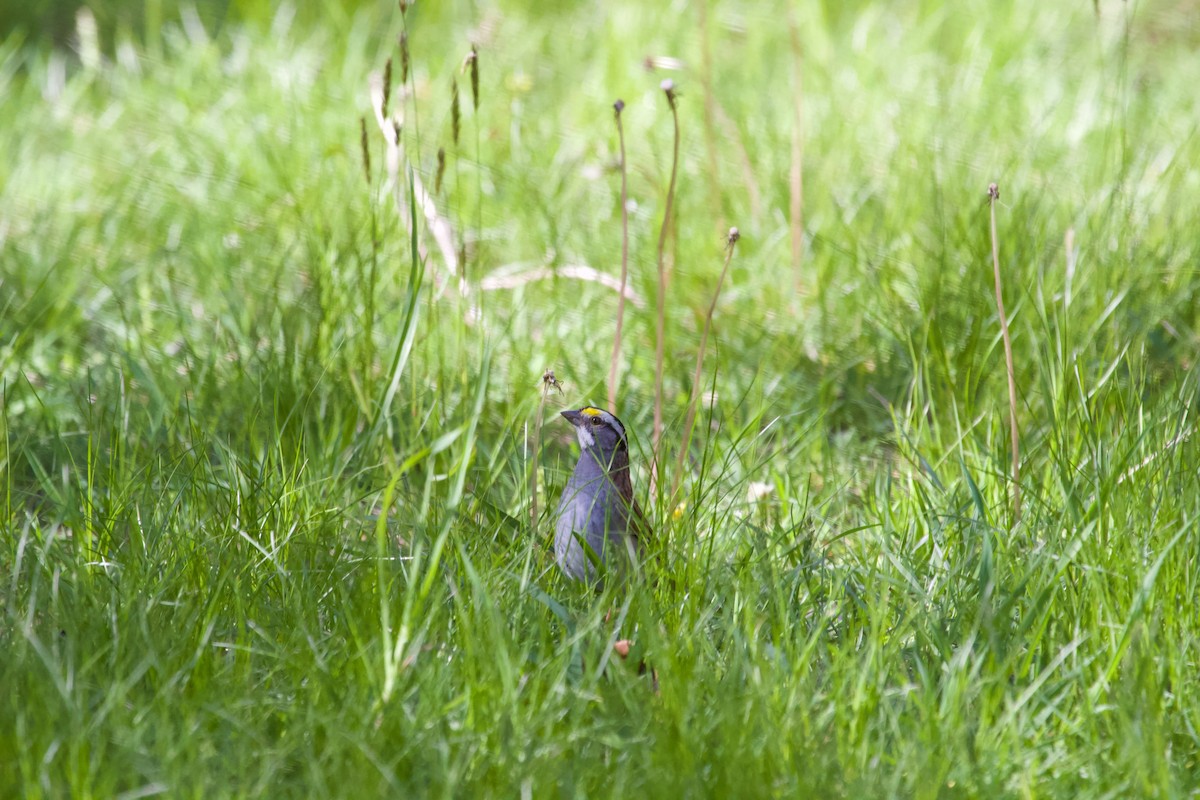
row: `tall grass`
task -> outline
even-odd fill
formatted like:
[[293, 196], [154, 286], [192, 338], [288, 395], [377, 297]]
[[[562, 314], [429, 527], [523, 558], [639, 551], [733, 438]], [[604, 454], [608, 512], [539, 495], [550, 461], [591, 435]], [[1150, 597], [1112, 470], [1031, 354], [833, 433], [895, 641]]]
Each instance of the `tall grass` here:
[[[667, 6], [479, 7], [451, 3], [291, 17], [172, 17], [153, 46], [117, 31], [90, 63], [14, 36], [0, 43], [0, 520], [0, 794], [7, 796], [686, 795], [1182, 797], [1199, 783], [1195, 659], [1200, 456], [1196, 428], [1195, 80], [1191, 10], [1166, 0], [1127, 7], [969, 1], [956, 5], [851, 3], [798, 9], [793, 44], [781, 9], [719, 2], [705, 11], [711, 97], [680, 102], [676, 212], [666, 215], [664, 189], [675, 134], [664, 125], [660, 81], [695, 87], [700, 44]], [[552, 365], [569, 405], [603, 398], [618, 299], [590, 274], [616, 275], [624, 212], [628, 212], [629, 290], [648, 299], [658, 283], [653, 245], [667, 215], [678, 230], [656, 381], [656, 308], [627, 307], [620, 415], [634, 436], [635, 486], [666, 547], [650, 578], [593, 595], [560, 577], [543, 538], [530, 536], [527, 431], [540, 413], [539, 377]], [[1003, 276], [1019, 405], [1022, 524], [1010, 528], [1010, 411], [980, 185], [1004, 175]], [[702, 362], [712, 390], [683, 461], [687, 503], [657, 507], [647, 490], [659, 386], [665, 466], [678, 454], [708, 307], [714, 331]], [[453, 146], [447, 91], [468, 41], [478, 45], [480, 100], [475, 165]], [[804, 53], [804, 295], [793, 290], [793, 96], [775, 89]], [[552, 508], [573, 460], [568, 430], [547, 420], [540, 459], [544, 504]], [[743, 239], [713, 307], [714, 222], [737, 219]], [[605, 97], [624, 96], [628, 203], [622, 203]], [[471, 224], [470, 292], [489, 294], [485, 314], [454, 293]], [[366, 88], [391, 57], [396, 77], [386, 104]], [[440, 147], [456, 172], [435, 192]], [[540, 269], [553, 280], [499, 281]], [[587, 56], [567, 30], [593, 38]]]

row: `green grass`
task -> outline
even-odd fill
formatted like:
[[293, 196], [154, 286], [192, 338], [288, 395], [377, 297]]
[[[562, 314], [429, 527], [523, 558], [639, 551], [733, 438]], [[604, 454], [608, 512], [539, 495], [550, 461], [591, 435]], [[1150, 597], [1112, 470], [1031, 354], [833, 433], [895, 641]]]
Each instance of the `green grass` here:
[[[196, 15], [156, 2], [162, 32], [101, 25], [99, 50], [57, 50], [32, 31], [0, 42], [0, 522], [0, 796], [599, 796], [1190, 797], [1200, 783], [1200, 437], [1196, 437], [1200, 147], [1195, 110], [1200, 7], [1184, 0], [995, 3], [806, 4], [796, 12], [804, 66], [804, 264], [795, 291], [787, 210], [794, 95], [786, 8], [717, 0], [706, 15], [716, 122], [706, 124], [700, 15], [684, 5], [421, 2], [407, 13], [413, 72], [403, 106], [406, 153], [399, 186], [387, 186], [384, 146], [368, 102], [368, 74], [394, 55], [402, 20], [391, 3], [355, 12], [333, 2], [293, 18], [249, 2]], [[522, 270], [583, 264], [619, 275], [621, 237], [613, 100], [624, 98], [630, 191], [630, 284], [646, 305], [628, 307], [620, 415], [635, 436], [636, 484], [664, 556], [643, 581], [594, 595], [561, 579], [549, 553], [550, 516], [575, 455], [557, 408], [603, 402], [616, 303], [611, 289], [565, 276], [482, 292], [479, 281]], [[713, 321], [702, 402], [678, 511], [647, 491], [654, 366], [655, 249], [670, 168], [671, 122], [658, 82], [678, 84], [683, 138], [666, 328], [664, 469], [674, 469], [700, 336], [731, 224], [743, 234]], [[999, 182], [998, 231], [1019, 393], [1023, 513], [1011, 509], [1007, 387], [992, 281], [986, 189]], [[460, 297], [423, 222], [409, 239], [407, 168], [432, 188], [439, 146], [448, 154], [439, 206], [469, 256], [468, 297]], [[567, 385], [545, 408], [541, 531], [529, 526], [531, 439], [547, 366]], [[482, 93], [476, 114], [460, 59], [479, 45]], [[450, 81], [460, 80], [461, 138], [451, 142]], [[636, 655], [623, 664], [608, 654], [615, 638], [633, 638]], [[360, 162], [360, 116], [370, 132], [371, 183]], [[681, 58], [680, 71], [646, 71], [646, 57]]]

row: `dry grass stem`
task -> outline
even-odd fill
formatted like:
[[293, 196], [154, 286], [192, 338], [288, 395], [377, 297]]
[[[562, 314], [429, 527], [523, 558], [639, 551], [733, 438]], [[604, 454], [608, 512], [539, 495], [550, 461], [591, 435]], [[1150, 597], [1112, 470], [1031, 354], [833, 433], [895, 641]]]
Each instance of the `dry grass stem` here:
[[672, 217], [680, 144], [680, 132], [677, 107], [677, 96], [674, 83], [668, 79], [660, 84], [671, 109], [674, 132], [672, 164], [663, 218], [657, 250], [658, 286], [656, 316], [655, 395], [652, 440], [651, 481], [651, 495], [657, 491], [659, 477], [658, 473], [663, 422], [662, 415], [665, 319], [665, 299], [667, 278], [665, 260], [665, 245]]
[[617, 401], [620, 357], [622, 342], [626, 292], [628, 281], [628, 210], [626, 157], [621, 114], [624, 108], [624, 102], [619, 99], [614, 104], [615, 120], [618, 133], [619, 151], [619, 164], [621, 176], [621, 191], [620, 198], [622, 222], [622, 248], [621, 271], [613, 349], [608, 380], [608, 409], [615, 413], [617, 409]]
[[678, 489], [681, 483], [686, 455], [689, 449], [699, 400], [704, 360], [713, 318], [723, 284], [727, 276], [736, 244], [740, 238], [740, 233], [737, 227], [731, 227], [726, 240], [724, 264], [705, 319], [692, 382], [692, 388], [685, 420], [682, 442], [678, 453], [675, 476], [669, 498], [668, 507], [675, 507]]
[[[403, 159], [403, 146], [401, 136], [401, 124], [397, 121], [388, 119], [384, 112], [382, 78], [378, 73], [371, 73], [369, 85], [370, 97], [377, 125], [387, 145], [387, 171], [388, 181], [398, 212], [407, 225], [409, 216], [405, 211], [405, 194], [403, 182], [399, 180], [399, 169]], [[414, 195], [445, 264], [448, 273], [453, 276], [458, 274], [458, 260], [455, 252], [453, 231], [449, 221], [438, 212], [435, 199], [426, 189], [416, 169], [412, 173]]]
[[1191, 439], [1195, 432], [1195, 427], [1189, 427], [1188, 429], [1175, 436], [1160, 449], [1147, 456], [1140, 462], [1129, 469], [1117, 479], [1116, 485], [1121, 485], [1145, 468], [1179, 445], [1184, 443]]
[[560, 278], [567, 278], [597, 283], [620, 294], [622, 298], [641, 310], [646, 306], [645, 301], [637, 292], [627, 285], [623, 286], [614, 276], [586, 265], [567, 265], [555, 268], [543, 267], [520, 272], [507, 272], [515, 267], [511, 266], [500, 267], [481, 281], [480, 288], [486, 291], [513, 289], [535, 281]]
[[990, 220], [990, 228], [996, 299], [1005, 351], [1010, 413], [1010, 426], [1012, 457], [1013, 509], [1015, 522], [1019, 522], [1021, 514], [1020, 498], [1019, 451], [1019, 432], [1017, 416], [1017, 393], [1014, 361], [1009, 326], [1003, 302], [1001, 273], [999, 263], [997, 230], [995, 206], [999, 199], [999, 191], [997, 183], [991, 183], [988, 189]]

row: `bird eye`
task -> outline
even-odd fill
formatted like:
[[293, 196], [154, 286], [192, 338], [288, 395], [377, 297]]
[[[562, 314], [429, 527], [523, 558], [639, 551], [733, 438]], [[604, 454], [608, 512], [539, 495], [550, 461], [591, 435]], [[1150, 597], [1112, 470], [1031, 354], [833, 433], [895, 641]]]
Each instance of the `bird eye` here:
[[603, 420], [599, 417], [594, 417], [591, 419], [593, 426], [598, 426], [603, 424]]

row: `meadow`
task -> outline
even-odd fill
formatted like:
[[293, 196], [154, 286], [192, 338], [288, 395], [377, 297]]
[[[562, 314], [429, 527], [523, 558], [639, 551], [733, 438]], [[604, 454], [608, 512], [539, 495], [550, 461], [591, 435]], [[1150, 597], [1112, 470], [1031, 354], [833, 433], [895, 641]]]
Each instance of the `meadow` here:
[[[98, 1], [53, 37], [18, 19], [0, 41], [0, 797], [647, 796], [1001, 798], [1195, 797], [1200, 791], [1200, 441], [1197, 426], [1200, 6], [1190, 0], [606, 3], [466, 2], [179, 5], [161, 0], [135, 7]], [[632, 433], [635, 490], [656, 531], [642, 576], [595, 591], [563, 579], [550, 552], [553, 511], [577, 450], [561, 409], [607, 404], [625, 242], [629, 269], [614, 409]], [[653, 482], [655, 402], [664, 421]]]

